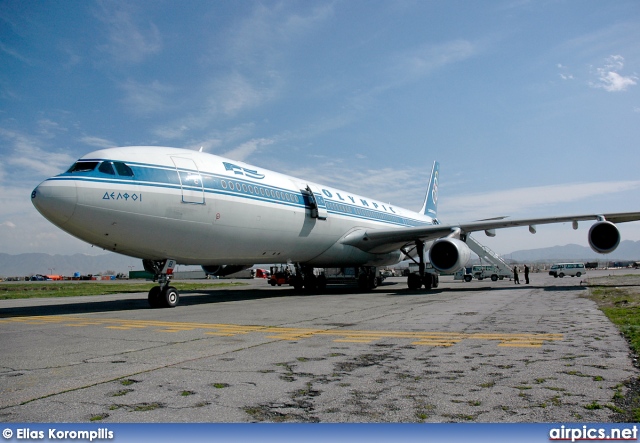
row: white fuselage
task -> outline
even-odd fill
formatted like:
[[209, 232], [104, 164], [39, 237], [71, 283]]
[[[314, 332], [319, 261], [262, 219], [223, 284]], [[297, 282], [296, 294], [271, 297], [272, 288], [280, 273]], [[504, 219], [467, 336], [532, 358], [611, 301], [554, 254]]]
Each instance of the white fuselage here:
[[[46, 180], [33, 191], [32, 200], [37, 209], [53, 223], [74, 236], [99, 247], [138, 258], [157, 260], [172, 258], [180, 263], [205, 265], [277, 263], [294, 262], [318, 267], [371, 265], [380, 266], [396, 263], [405, 257], [398, 251], [376, 255], [342, 243], [341, 238], [357, 229], [419, 226], [432, 224], [433, 220], [428, 216], [333, 188], [209, 154], [176, 148], [130, 147], [99, 150], [82, 157], [78, 162], [86, 165], [97, 164], [94, 170], [67, 172]], [[120, 164], [125, 164], [133, 174], [121, 173]], [[111, 163], [112, 171], [102, 167], [102, 163]]]

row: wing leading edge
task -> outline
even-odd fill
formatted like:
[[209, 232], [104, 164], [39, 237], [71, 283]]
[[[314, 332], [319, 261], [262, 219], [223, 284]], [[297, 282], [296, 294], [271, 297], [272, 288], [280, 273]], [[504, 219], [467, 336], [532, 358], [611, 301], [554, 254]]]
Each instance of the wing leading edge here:
[[447, 236], [485, 231], [490, 235], [492, 230], [514, 227], [529, 226], [531, 232], [535, 233], [535, 225], [572, 222], [575, 228], [578, 222], [593, 220], [603, 222], [619, 223], [636, 221], [640, 220], [640, 212], [626, 212], [625, 213], [591, 214], [523, 219], [513, 219], [503, 218], [456, 224], [446, 224], [394, 229], [362, 229], [351, 233], [342, 239], [343, 244], [354, 246], [368, 252], [381, 253], [393, 251], [406, 244], [421, 241], [425, 242]]

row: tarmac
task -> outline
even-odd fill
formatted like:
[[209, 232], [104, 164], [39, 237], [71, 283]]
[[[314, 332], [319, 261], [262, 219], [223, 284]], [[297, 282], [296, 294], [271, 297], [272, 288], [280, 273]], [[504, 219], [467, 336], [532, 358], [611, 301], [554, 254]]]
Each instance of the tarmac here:
[[[179, 306], [173, 309], [149, 309], [146, 293], [49, 299], [2, 300], [0, 306], [0, 421], [4, 422], [153, 422], [328, 422], [332, 423], [409, 422], [613, 422], [615, 415], [614, 398], [624, 392], [623, 381], [638, 377], [626, 341], [593, 302], [583, 297], [588, 291], [579, 278], [556, 278], [533, 272], [529, 286], [507, 280], [462, 282], [445, 276], [437, 290], [408, 291], [405, 278], [391, 278], [373, 292], [363, 293], [350, 286], [329, 287], [324, 294], [298, 294], [290, 287], [271, 287], [263, 279], [245, 280], [248, 285], [212, 291], [182, 292]], [[607, 275], [608, 271], [593, 271], [589, 276]]]

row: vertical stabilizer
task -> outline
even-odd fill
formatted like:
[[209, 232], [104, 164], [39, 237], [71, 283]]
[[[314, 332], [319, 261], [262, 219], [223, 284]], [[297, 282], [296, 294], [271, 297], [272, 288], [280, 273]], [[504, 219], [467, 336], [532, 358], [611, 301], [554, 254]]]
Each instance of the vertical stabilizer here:
[[438, 185], [439, 177], [439, 162], [435, 161], [432, 170], [428, 188], [423, 205], [420, 212], [430, 217], [437, 218]]

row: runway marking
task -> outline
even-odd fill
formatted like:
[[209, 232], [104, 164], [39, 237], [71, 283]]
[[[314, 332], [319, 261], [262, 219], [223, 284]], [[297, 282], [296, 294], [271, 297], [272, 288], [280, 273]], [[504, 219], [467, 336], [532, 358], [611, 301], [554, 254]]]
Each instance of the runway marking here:
[[321, 336], [329, 337], [338, 343], [369, 343], [385, 339], [409, 339], [414, 346], [450, 347], [464, 340], [498, 341], [498, 347], [529, 348], [539, 348], [547, 342], [563, 340], [563, 334], [541, 333], [466, 333], [431, 331], [375, 331], [340, 329], [294, 328], [270, 326], [172, 322], [149, 320], [101, 319], [60, 316], [32, 316], [30, 317], [14, 317], [0, 318], [0, 323], [18, 323], [32, 325], [55, 324], [72, 327], [102, 326], [107, 329], [113, 330], [152, 329], [157, 332], [172, 333], [203, 331], [205, 335], [227, 337], [259, 332], [272, 339], [292, 341]]

